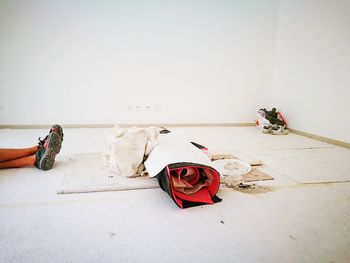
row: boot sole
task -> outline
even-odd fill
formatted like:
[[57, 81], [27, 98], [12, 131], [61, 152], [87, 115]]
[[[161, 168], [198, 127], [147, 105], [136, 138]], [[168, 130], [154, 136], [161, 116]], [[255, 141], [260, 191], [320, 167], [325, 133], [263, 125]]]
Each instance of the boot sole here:
[[[56, 131], [52, 132], [49, 133], [56, 133], [60, 136], [61, 140], [61, 145], [63, 140], [64, 135], [63, 130], [61, 126], [57, 124], [54, 125], [50, 128], [52, 129], [56, 129]], [[61, 147], [60, 147], [56, 150], [56, 154], [58, 154], [60, 151]]]
[[48, 146], [40, 161], [39, 165], [40, 169], [45, 170], [43, 171], [49, 170], [52, 168], [55, 161], [56, 154], [60, 152], [61, 146], [61, 138], [59, 134], [55, 132], [51, 132], [48, 138], [49, 142], [48, 141]]
[[57, 124], [56, 124], [52, 126], [52, 128], [56, 128], [58, 131], [57, 132], [59, 136], [60, 136], [62, 141], [63, 141], [63, 139], [64, 135], [63, 130], [61, 126]]

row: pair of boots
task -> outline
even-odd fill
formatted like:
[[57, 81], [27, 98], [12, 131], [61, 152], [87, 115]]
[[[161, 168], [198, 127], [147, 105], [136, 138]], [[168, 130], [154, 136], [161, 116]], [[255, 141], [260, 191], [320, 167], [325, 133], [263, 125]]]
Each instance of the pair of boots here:
[[289, 130], [287, 129], [285, 125], [284, 125], [272, 124], [274, 125], [264, 126], [263, 129], [263, 133], [266, 133], [264, 134], [270, 133], [274, 135], [285, 135], [289, 134]]
[[37, 152], [36, 153], [36, 160], [34, 164], [36, 167], [42, 170], [50, 170], [53, 166], [55, 159], [56, 155], [59, 153], [62, 146], [63, 136], [64, 136], [62, 127], [60, 125], [56, 124], [51, 127], [51, 128], [48, 135], [42, 140], [41, 140], [39, 136], [39, 148]]

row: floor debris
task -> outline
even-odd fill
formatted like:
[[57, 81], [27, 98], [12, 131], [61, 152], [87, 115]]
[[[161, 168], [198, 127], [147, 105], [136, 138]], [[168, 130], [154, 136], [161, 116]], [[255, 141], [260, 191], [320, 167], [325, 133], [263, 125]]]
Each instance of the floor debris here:
[[259, 166], [263, 165], [262, 161], [260, 160], [250, 160], [249, 163], [251, 166]]
[[290, 238], [294, 240], [298, 240], [292, 235], [289, 235]]
[[238, 158], [233, 155], [234, 154], [225, 153], [213, 153], [210, 155], [210, 159], [213, 161], [217, 160], [230, 159], [236, 159]]
[[250, 173], [242, 175], [242, 177], [241, 181], [245, 182], [260, 181], [269, 180], [273, 180], [273, 177], [261, 171], [261, 170], [254, 167]]
[[254, 184], [246, 184], [241, 182], [239, 183], [225, 183], [225, 186], [233, 189], [240, 192], [252, 194], [257, 194], [264, 193], [272, 191], [273, 190], [269, 187], [256, 185]]

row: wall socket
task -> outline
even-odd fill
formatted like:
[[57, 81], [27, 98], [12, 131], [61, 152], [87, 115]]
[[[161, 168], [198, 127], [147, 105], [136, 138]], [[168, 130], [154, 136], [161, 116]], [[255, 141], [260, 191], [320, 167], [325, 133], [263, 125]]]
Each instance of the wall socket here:
[[128, 107], [127, 107], [129, 111], [141, 111], [145, 112], [158, 111], [160, 110], [160, 106], [158, 105], [141, 104], [138, 104], [134, 105], [128, 105]]

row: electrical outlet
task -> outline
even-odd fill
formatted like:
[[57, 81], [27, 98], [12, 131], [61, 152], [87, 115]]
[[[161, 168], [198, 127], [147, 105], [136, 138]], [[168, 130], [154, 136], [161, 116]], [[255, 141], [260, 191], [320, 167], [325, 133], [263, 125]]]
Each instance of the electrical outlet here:
[[147, 104], [145, 105], [139, 104], [135, 105], [128, 105], [127, 108], [129, 111], [138, 111], [147, 112], [158, 111], [160, 110], [160, 106], [158, 105], [153, 105]]
[[128, 105], [127, 108], [129, 111], [139, 111], [143, 110], [143, 106], [139, 104], [135, 105]]

